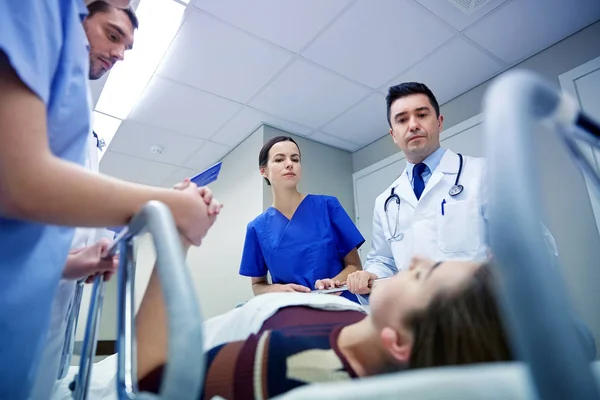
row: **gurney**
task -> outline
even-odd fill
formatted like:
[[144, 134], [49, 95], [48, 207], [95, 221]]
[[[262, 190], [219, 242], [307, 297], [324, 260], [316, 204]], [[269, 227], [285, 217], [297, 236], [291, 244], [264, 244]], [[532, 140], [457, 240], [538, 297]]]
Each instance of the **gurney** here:
[[[556, 260], [548, 253], [538, 227], [541, 219], [535, 170], [528, 167], [532, 162], [532, 133], [539, 122], [550, 123], [579, 167], [600, 193], [600, 178], [577, 145], [576, 139], [600, 148], [600, 126], [580, 111], [576, 105], [536, 76], [526, 72], [513, 72], [502, 76], [493, 83], [485, 98], [484, 119], [490, 205], [491, 245], [499, 272], [505, 282], [501, 295], [513, 343], [520, 362], [502, 364], [439, 368], [398, 373], [348, 382], [311, 385], [294, 390], [277, 398], [289, 400], [322, 398], [333, 399], [479, 399], [581, 399], [600, 400], [600, 363], [591, 365], [581, 348], [572, 345], [577, 339], [570, 320], [571, 306]], [[135, 235], [148, 231], [154, 236], [160, 277], [164, 287], [169, 317], [169, 361], [159, 397], [167, 399], [197, 399], [202, 388], [204, 365], [195, 358], [186, 360], [185, 354], [202, 348], [201, 320], [196, 298], [189, 282], [176, 230], [168, 211], [161, 203], [150, 203], [131, 223], [126, 233], [119, 238], [121, 261], [119, 275], [118, 398], [156, 398], [137, 392], [135, 366], [135, 336], [133, 330], [133, 280], [134, 264], [131, 241]], [[101, 305], [103, 280], [96, 278], [92, 303], [88, 319], [80, 370], [76, 384], [75, 399], [86, 399]], [[534, 302], [529, 295], [533, 287], [537, 290]]]
[[[106, 255], [111, 256], [118, 250], [120, 254], [118, 278], [117, 365], [117, 392], [120, 399], [153, 399], [157, 398], [172, 399], [195, 399], [202, 386], [204, 373], [204, 363], [188, 356], [188, 354], [203, 354], [202, 349], [203, 338], [202, 321], [199, 305], [186, 267], [184, 254], [177, 230], [170, 212], [164, 204], [152, 201], [147, 204], [120, 233]], [[166, 367], [159, 397], [148, 393], [137, 393], [137, 382], [134, 313], [134, 280], [135, 264], [132, 238], [147, 232], [152, 235], [156, 251], [157, 267], [168, 316], [168, 363]], [[104, 285], [103, 276], [96, 276], [94, 281], [79, 371], [76, 377], [73, 399], [86, 399], [92, 368], [92, 362], [96, 348], [98, 327], [101, 314]]]

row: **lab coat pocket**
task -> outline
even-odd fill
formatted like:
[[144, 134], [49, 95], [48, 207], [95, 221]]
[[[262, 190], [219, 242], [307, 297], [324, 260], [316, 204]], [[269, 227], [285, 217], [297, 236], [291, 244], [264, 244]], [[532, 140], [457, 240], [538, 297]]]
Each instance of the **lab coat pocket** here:
[[438, 213], [437, 221], [438, 243], [439, 249], [444, 253], [469, 252], [479, 249], [481, 237], [480, 232], [479, 209], [477, 203], [473, 201], [451, 201], [443, 204], [442, 212]]

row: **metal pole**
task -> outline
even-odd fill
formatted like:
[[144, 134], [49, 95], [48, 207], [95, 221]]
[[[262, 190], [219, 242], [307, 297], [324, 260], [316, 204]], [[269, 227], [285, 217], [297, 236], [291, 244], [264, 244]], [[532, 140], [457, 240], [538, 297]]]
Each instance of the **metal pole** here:
[[484, 104], [486, 152], [489, 164], [488, 170], [491, 243], [497, 266], [502, 278], [502, 298], [514, 346], [519, 356], [528, 363], [536, 390], [540, 399], [600, 399], [600, 392], [582, 347], [577, 345], [579, 339], [576, 335], [566, 289], [558, 265], [546, 249], [540, 228], [542, 200], [539, 195], [539, 177], [534, 152], [533, 134], [540, 121], [555, 118], [562, 110], [560, 94], [533, 74], [520, 71], [505, 74], [493, 83], [486, 95]]

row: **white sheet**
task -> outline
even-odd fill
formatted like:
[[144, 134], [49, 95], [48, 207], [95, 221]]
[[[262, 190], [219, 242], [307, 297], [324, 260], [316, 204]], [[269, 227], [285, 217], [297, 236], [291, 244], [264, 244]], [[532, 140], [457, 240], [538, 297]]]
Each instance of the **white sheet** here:
[[[321, 294], [283, 293], [268, 293], [254, 298], [241, 307], [232, 310], [225, 314], [207, 320], [204, 324], [205, 341], [204, 346], [206, 350], [221, 344], [232, 341], [245, 340], [249, 335], [258, 332], [264, 321], [270, 317], [279, 309], [290, 306], [300, 305], [329, 310], [354, 310], [366, 313], [366, 309], [360, 305], [344, 298], [336, 296]], [[117, 400], [116, 389], [116, 355], [113, 355], [93, 365], [88, 400]], [[50, 400], [67, 400], [71, 398], [71, 393], [68, 386], [78, 371], [78, 367], [71, 367], [68, 374], [55, 388], [55, 393]]]

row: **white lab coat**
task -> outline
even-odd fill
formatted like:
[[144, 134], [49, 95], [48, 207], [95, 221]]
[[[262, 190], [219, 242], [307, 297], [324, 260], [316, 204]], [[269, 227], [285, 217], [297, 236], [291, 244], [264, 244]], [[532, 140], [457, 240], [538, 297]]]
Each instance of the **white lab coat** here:
[[[485, 174], [485, 164], [483, 159], [464, 156], [463, 168], [459, 183], [464, 187], [464, 191], [456, 196], [450, 196], [448, 192], [455, 182], [459, 167], [459, 156], [450, 150], [446, 150], [437, 168], [433, 171], [419, 200], [415, 196], [412, 186], [405, 170], [375, 201], [372, 241], [372, 247], [365, 264], [365, 270], [375, 274], [381, 278], [391, 276], [399, 271], [407, 269], [413, 255], [419, 255], [438, 260], [460, 259], [469, 260], [485, 259], [487, 247], [487, 223], [484, 217], [485, 200], [483, 194], [483, 181]], [[384, 204], [390, 195], [392, 187], [400, 198], [399, 215], [397, 203], [391, 200], [388, 204], [387, 216], [384, 210]], [[445, 199], [444, 213], [442, 216], [442, 203]]]
[[[456, 153], [446, 150], [437, 168], [433, 171], [419, 200], [417, 200], [405, 169], [397, 180], [378, 196], [375, 202], [372, 239], [372, 246], [365, 263], [364, 269], [375, 274], [381, 278], [391, 276], [400, 271], [408, 269], [412, 257], [416, 255], [427, 257], [436, 260], [484, 260], [488, 259], [489, 237], [487, 210], [486, 164], [484, 159], [464, 156], [463, 168], [459, 183], [465, 188], [461, 193], [455, 196], [449, 196], [449, 190], [455, 183], [459, 167], [459, 158]], [[390, 195], [392, 187], [401, 199], [399, 209], [394, 201], [389, 201], [387, 217], [383, 205]], [[542, 224], [542, 231], [552, 252], [558, 255], [554, 239], [548, 230]], [[397, 216], [399, 225], [394, 233]], [[442, 203], [445, 199], [442, 211]]]
[[[68, 317], [72, 304], [73, 297], [75, 292], [76, 281], [70, 280], [61, 280], [54, 299], [48, 336], [42, 357], [35, 386], [30, 397], [33, 400], [49, 398], [55, 384], [62, 356]], [[93, 245], [102, 237], [113, 238], [114, 233], [106, 229], [84, 228], [76, 228], [71, 249], [75, 249]], [[98, 172], [99, 167], [97, 143], [91, 132], [87, 147], [85, 168], [93, 172]]]

